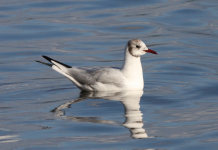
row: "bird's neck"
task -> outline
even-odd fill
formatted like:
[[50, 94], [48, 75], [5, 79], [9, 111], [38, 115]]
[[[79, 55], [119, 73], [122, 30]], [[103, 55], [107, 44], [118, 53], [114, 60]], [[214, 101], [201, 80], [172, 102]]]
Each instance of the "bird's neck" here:
[[128, 50], [128, 48], [126, 48], [125, 53], [125, 58], [124, 63], [121, 69], [122, 72], [124, 76], [130, 80], [134, 81], [143, 82], [143, 73], [142, 68], [141, 61], [140, 57], [135, 57], [130, 54]]

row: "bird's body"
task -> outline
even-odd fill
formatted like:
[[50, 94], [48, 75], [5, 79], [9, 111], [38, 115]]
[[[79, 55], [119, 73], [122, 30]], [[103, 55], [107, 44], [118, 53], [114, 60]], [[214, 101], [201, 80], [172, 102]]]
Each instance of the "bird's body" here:
[[39, 62], [50, 66], [53, 68], [53, 69], [62, 74], [72, 81], [78, 88], [84, 91], [112, 91], [135, 90], [142, 90], [144, 86], [143, 75], [143, 73], [141, 63], [140, 56], [146, 53], [147, 52], [157, 54], [155, 51], [148, 49], [144, 43], [140, 40], [136, 39], [133, 39], [128, 42], [126, 46], [125, 53], [125, 59], [122, 68], [112, 68], [108, 67], [102, 68], [75, 67], [71, 67], [62, 63], [59, 62], [46, 56], [42, 56], [46, 59], [52, 63], [53, 64], [49, 64], [41, 62]]

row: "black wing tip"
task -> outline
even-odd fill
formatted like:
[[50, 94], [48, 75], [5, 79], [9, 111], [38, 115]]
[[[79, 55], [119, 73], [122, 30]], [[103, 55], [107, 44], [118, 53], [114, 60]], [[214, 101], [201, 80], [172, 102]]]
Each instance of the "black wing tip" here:
[[52, 64], [46, 63], [40, 61], [34, 60], [37, 62], [48, 66], [52, 67]]
[[52, 63], [51, 61], [54, 61], [66, 67], [67, 68], [73, 68], [70, 66], [65, 64], [53, 59], [47, 56], [43, 55], [41, 56], [47, 60]]
[[54, 60], [49, 57], [44, 55], [42, 55], [42, 57], [49, 61], [50, 62], [52, 61], [50, 60]]

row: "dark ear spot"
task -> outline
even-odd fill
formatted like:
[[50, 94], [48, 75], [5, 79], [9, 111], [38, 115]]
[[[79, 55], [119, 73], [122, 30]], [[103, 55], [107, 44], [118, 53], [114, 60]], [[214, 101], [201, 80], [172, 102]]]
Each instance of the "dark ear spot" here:
[[133, 57], [133, 46], [132, 48], [130, 44], [128, 47], [129, 52]]
[[134, 57], [140, 57], [135, 55], [133, 53], [133, 48], [134, 48], [136, 47], [132, 47], [132, 43], [133, 45], [132, 40], [128, 41], [128, 45], [127, 43], [128, 47], [128, 50], [130, 54]]

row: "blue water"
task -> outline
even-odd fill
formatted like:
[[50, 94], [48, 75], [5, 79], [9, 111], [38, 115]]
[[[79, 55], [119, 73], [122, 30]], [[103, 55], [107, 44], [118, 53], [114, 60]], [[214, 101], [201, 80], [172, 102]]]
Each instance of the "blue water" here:
[[[47, 150], [72, 149], [147, 149], [194, 150], [217, 149], [218, 145], [218, 55], [217, 47], [218, 27], [217, 21], [218, 13], [218, 2], [214, 0], [184, 0], [176, 1], [171, 0], [123, 1], [108, 0], [84, 1], [70, 1], [50, 0], [46, 1], [20, 0], [0, 1], [0, 127], [0, 150], [34, 150], [43, 149]], [[35, 60], [43, 60], [40, 55], [46, 55], [72, 66], [108, 66], [121, 67], [123, 60], [123, 52], [126, 42], [134, 38], [138, 38], [144, 41], [149, 48], [157, 51], [158, 55], [149, 54], [142, 56], [145, 86], [142, 95], [125, 93], [110, 93], [108, 98], [107, 93], [102, 93], [93, 96], [88, 93], [81, 93], [70, 81], [47, 66], [36, 63]]]

